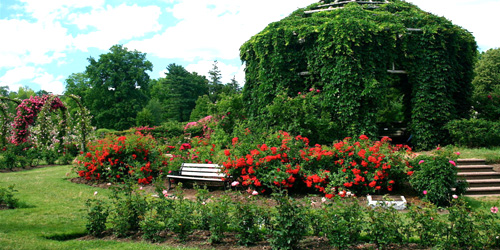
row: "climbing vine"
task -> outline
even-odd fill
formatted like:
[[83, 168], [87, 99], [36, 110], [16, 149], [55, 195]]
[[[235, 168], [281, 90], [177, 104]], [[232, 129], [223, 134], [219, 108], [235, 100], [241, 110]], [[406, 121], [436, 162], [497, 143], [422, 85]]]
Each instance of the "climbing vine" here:
[[404, 96], [406, 122], [412, 134], [412, 143], [420, 149], [427, 149], [444, 142], [446, 135], [442, 129], [443, 125], [451, 119], [467, 117], [470, 106], [472, 71], [477, 52], [474, 37], [467, 31], [453, 24], [448, 20], [423, 11], [411, 4], [400, 0], [392, 0], [385, 4], [359, 4], [355, 1], [341, 6], [338, 2], [326, 1], [327, 5], [317, 3], [296, 11], [283, 20], [270, 24], [261, 32], [255, 35], [240, 48], [241, 59], [246, 65], [246, 82], [243, 92], [243, 99], [250, 118], [266, 117], [267, 107], [283, 92], [292, 98], [311, 88], [322, 89], [321, 105], [313, 113], [323, 119], [327, 113], [330, 120], [338, 126], [339, 133], [332, 133], [340, 137], [364, 134], [377, 135], [376, 114], [391, 85], [392, 72], [406, 74], [405, 78], [396, 86]]
[[51, 111], [58, 109], [60, 109], [64, 112], [66, 108], [62, 103], [59, 98], [49, 95], [45, 95], [41, 97], [37, 96], [32, 96], [28, 99], [23, 100], [16, 109], [17, 113], [13, 123], [13, 127], [14, 129], [13, 134], [12, 143], [17, 144], [27, 142], [30, 134], [29, 131], [29, 127], [35, 122], [38, 115], [40, 111], [44, 106], [46, 102], [47, 102]]

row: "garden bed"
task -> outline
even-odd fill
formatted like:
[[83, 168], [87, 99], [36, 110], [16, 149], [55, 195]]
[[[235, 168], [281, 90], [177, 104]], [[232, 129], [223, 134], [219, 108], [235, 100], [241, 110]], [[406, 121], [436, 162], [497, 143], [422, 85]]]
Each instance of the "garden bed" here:
[[[270, 250], [272, 249], [268, 242], [264, 241], [261, 241], [252, 246], [241, 246], [237, 244], [237, 240], [234, 233], [225, 233], [225, 237], [220, 244], [209, 244], [207, 241], [210, 235], [209, 231], [200, 230], [196, 230], [193, 234], [188, 237], [187, 241], [183, 243], [178, 241], [173, 233], [167, 233], [164, 235], [166, 239], [163, 243], [156, 243], [160, 246], [165, 246], [183, 248], [213, 249], [230, 250], [234, 249], [249, 250]], [[300, 243], [297, 248], [298, 249], [329, 250], [333, 248], [325, 237], [307, 236]], [[107, 236], [100, 238], [88, 235], [75, 240], [103, 240], [123, 242], [141, 242], [142, 240], [141, 235], [136, 235], [125, 239], [114, 236], [109, 232]], [[406, 245], [401, 245], [393, 244], [386, 247], [386, 249], [432, 249], [430, 248], [424, 248], [414, 243]], [[376, 249], [375, 244], [365, 243], [351, 246], [349, 249]]]

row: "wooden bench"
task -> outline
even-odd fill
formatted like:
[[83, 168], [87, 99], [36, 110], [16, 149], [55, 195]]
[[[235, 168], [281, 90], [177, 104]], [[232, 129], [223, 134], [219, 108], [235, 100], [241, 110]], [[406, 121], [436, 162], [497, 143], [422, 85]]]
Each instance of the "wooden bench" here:
[[217, 182], [222, 183], [225, 189], [228, 179], [225, 174], [221, 170], [221, 166], [214, 164], [189, 163], [183, 163], [177, 175], [167, 175], [167, 190], [169, 190], [171, 186], [171, 179], [182, 179], [191, 181], [210, 182]]

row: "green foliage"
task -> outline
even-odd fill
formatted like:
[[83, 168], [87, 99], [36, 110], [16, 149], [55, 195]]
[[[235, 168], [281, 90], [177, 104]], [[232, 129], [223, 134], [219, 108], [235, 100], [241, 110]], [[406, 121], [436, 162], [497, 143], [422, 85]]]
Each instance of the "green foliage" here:
[[14, 192], [18, 191], [14, 189], [14, 185], [11, 185], [6, 188], [0, 187], [0, 208], [5, 207], [11, 209], [18, 207], [19, 203], [19, 201], [18, 199], [14, 197]]
[[121, 237], [127, 236], [141, 228], [139, 223], [143, 220], [146, 213], [147, 205], [146, 197], [144, 196], [133, 186], [129, 184], [125, 184], [117, 187], [114, 191], [112, 198], [113, 208], [110, 212], [110, 222], [113, 226], [113, 232], [116, 236]]
[[85, 106], [87, 106], [94, 117], [93, 122], [99, 128], [107, 128], [119, 130], [127, 129], [135, 125], [135, 120], [137, 115], [147, 103], [149, 90], [149, 76], [145, 71], [151, 71], [153, 66], [151, 62], [146, 59], [146, 54], [136, 51], [130, 51], [126, 48], [120, 45], [115, 45], [110, 48], [110, 52], [100, 55], [98, 61], [91, 57], [88, 59], [90, 64], [87, 67], [85, 73], [89, 79], [89, 88], [84, 91], [85, 95], [83, 99]]
[[475, 75], [472, 83], [474, 88], [473, 99], [473, 103], [474, 109], [477, 113], [477, 117], [492, 121], [499, 121], [500, 117], [500, 48], [495, 48], [482, 53], [480, 58], [475, 67], [474, 71]]
[[10, 169], [18, 167], [21, 168], [29, 166], [34, 166], [38, 164], [38, 160], [40, 156], [40, 152], [36, 148], [32, 148], [29, 143], [21, 143], [16, 145], [11, 143], [4, 146], [0, 156], [0, 169]]
[[224, 232], [228, 231], [228, 225], [231, 223], [230, 218], [227, 214], [230, 210], [231, 204], [231, 198], [227, 196], [222, 196], [214, 200], [214, 202], [210, 202], [205, 205], [208, 208], [207, 219], [210, 235], [208, 240], [209, 244], [220, 243], [224, 237]]
[[254, 244], [260, 240], [263, 236], [263, 230], [260, 228], [265, 220], [264, 217], [266, 213], [264, 209], [252, 203], [247, 200], [236, 203], [235, 213], [237, 215], [232, 222], [234, 224], [233, 229], [237, 232], [236, 236], [239, 245], [245, 246], [249, 246]]
[[139, 133], [122, 136], [116, 136], [112, 135], [100, 140], [96, 140], [89, 143], [89, 150], [78, 156], [75, 166], [75, 170], [79, 176], [89, 180], [95, 180], [111, 182], [132, 181], [142, 184], [150, 184], [153, 178], [157, 177], [165, 168], [168, 165], [162, 152], [164, 148], [157, 145], [157, 141], [149, 135], [146, 136], [138, 132]]
[[500, 146], [500, 121], [494, 121], [482, 119], [463, 119], [461, 120], [453, 120], [447, 123], [445, 127], [448, 131], [450, 135], [450, 139], [451, 143], [461, 146], [472, 147], [489, 147]]
[[446, 235], [447, 227], [446, 223], [443, 218], [438, 215], [438, 211], [436, 205], [429, 203], [423, 203], [421, 206], [413, 205], [410, 206], [409, 217], [413, 219], [412, 231], [420, 238], [420, 244], [424, 246], [434, 246], [438, 244]]
[[109, 212], [109, 208], [107, 203], [101, 200], [97, 199], [88, 199], [85, 204], [87, 208], [87, 213], [86, 220], [87, 218], [86, 228], [87, 232], [91, 235], [99, 237], [103, 235], [103, 233], [106, 229], [106, 222], [108, 218]]
[[154, 117], [152, 113], [149, 109], [145, 108], [143, 108], [142, 111], [138, 112], [137, 114], [136, 121], [136, 125], [139, 126], [154, 126], [155, 122]]
[[[443, 125], [451, 119], [466, 117], [470, 108], [472, 69], [477, 54], [475, 41], [471, 34], [442, 17], [437, 17], [404, 1], [394, 0], [375, 9], [353, 3], [349, 3], [342, 8], [308, 14], [303, 12], [319, 6], [314, 4], [304, 9], [300, 9], [278, 22], [272, 23], [240, 47], [240, 57], [246, 65], [246, 83], [243, 90], [243, 100], [250, 119], [266, 114], [267, 105], [282, 100], [282, 93], [293, 98], [299, 92], [303, 93], [312, 88], [322, 90], [321, 106], [312, 113], [301, 113], [300, 116], [310, 116], [333, 123], [339, 133], [332, 133], [327, 140], [341, 139], [344, 135], [353, 136], [362, 134], [373, 135], [377, 134], [376, 119], [377, 111], [388, 107], [383, 101], [391, 93], [390, 88], [399, 89], [404, 96], [402, 102], [406, 107], [404, 118], [410, 125], [414, 144], [420, 149], [428, 149], [440, 143], [446, 136], [442, 129]], [[389, 77], [387, 71], [394, 66], [407, 71], [408, 77], [393, 84], [394, 79]], [[266, 119], [261, 126], [277, 122], [273, 119]], [[414, 31], [406, 28], [418, 28], [422, 31]], [[288, 106], [281, 110], [287, 112]]]
[[269, 230], [270, 235], [269, 242], [273, 250], [274, 249], [295, 249], [303, 237], [306, 231], [305, 208], [297, 201], [287, 195], [279, 194], [274, 194], [273, 198], [275, 198], [278, 204], [274, 213], [271, 218], [269, 226], [270, 226]]
[[[452, 188], [457, 188], [456, 192], [465, 191], [461, 186], [465, 183], [458, 180], [456, 163], [455, 162], [458, 156], [450, 151], [441, 149], [433, 152], [433, 155], [420, 155], [413, 160], [412, 164], [414, 172], [411, 176], [410, 181], [411, 186], [425, 199], [439, 206], [448, 205], [452, 197]], [[462, 193], [456, 193], [460, 195]]]
[[176, 194], [178, 198], [174, 200], [172, 206], [172, 212], [175, 212], [175, 214], [167, 218], [166, 224], [168, 229], [176, 233], [178, 239], [183, 242], [187, 240], [187, 237], [192, 234], [195, 228], [195, 223], [193, 219], [194, 211], [194, 204], [190, 201], [184, 198], [180, 189], [180, 186], [177, 186]]
[[182, 66], [174, 64], [167, 65], [167, 71], [165, 77], [153, 82], [151, 88], [151, 97], [157, 99], [161, 104], [163, 106], [164, 114], [163, 120], [169, 120], [183, 122], [189, 120], [191, 112], [195, 107], [195, 104], [198, 97], [208, 93], [207, 80], [204, 76], [199, 75], [195, 72], [189, 72]]
[[325, 234], [328, 239], [330, 244], [338, 249], [342, 249], [358, 242], [363, 225], [363, 215], [364, 211], [357, 200], [352, 198], [347, 200], [335, 199], [335, 203], [328, 203], [324, 205], [322, 210], [319, 210], [322, 216], [319, 225], [321, 231]]
[[370, 241], [376, 244], [378, 249], [385, 249], [386, 246], [392, 243], [402, 243], [403, 239], [402, 235], [400, 231], [403, 227], [402, 226], [403, 217], [404, 215], [400, 213], [392, 207], [380, 206], [382, 207], [377, 207], [368, 209], [367, 216], [367, 220], [365, 225], [365, 229], [370, 237]]
[[463, 249], [467, 248], [472, 249], [478, 249], [482, 247], [484, 243], [481, 239], [479, 232], [479, 228], [475, 221], [477, 220], [476, 213], [470, 212], [470, 208], [463, 199], [453, 199], [452, 204], [449, 209], [449, 219], [450, 224], [448, 228], [447, 240], [445, 244], [449, 249]]

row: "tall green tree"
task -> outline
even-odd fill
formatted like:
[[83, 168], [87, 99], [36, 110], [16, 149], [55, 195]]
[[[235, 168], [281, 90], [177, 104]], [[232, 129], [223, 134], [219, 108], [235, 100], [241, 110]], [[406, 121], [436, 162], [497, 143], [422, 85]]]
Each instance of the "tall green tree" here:
[[216, 103], [219, 97], [219, 95], [224, 87], [221, 80], [222, 76], [220, 71], [217, 65], [218, 63], [216, 59], [212, 65], [212, 69], [208, 72], [209, 76], [208, 87], [208, 94], [209, 98], [212, 103]]
[[476, 73], [472, 83], [474, 88], [473, 97], [473, 103], [474, 109], [477, 113], [477, 117], [489, 120], [500, 120], [500, 48], [492, 49], [482, 53], [476, 65], [474, 72]]
[[195, 108], [195, 103], [198, 97], [208, 93], [207, 79], [203, 76], [199, 75], [195, 72], [192, 73], [187, 71], [183, 66], [175, 64], [171, 64], [167, 66], [167, 72], [165, 78], [159, 79], [155, 81], [152, 87], [151, 96], [158, 99], [163, 104], [165, 119], [183, 122], [189, 120], [191, 112]]
[[98, 60], [91, 57], [88, 60], [90, 64], [87, 67], [85, 72], [89, 79], [89, 89], [86, 93], [84, 102], [91, 112], [94, 118], [93, 122], [99, 128], [107, 128], [119, 130], [127, 129], [135, 125], [137, 113], [148, 103], [149, 76], [145, 71], [152, 71], [153, 64], [146, 59], [146, 54], [135, 50], [131, 51], [121, 45], [115, 45], [110, 48], [110, 52], [100, 55]]

